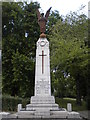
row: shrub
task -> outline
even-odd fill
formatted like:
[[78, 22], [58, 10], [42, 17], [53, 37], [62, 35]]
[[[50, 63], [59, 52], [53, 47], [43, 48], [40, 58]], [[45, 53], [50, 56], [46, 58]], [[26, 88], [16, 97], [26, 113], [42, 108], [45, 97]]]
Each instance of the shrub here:
[[17, 97], [13, 97], [8, 95], [3, 95], [2, 98], [2, 111], [14, 111], [12, 112], [17, 111], [17, 108], [18, 104], [22, 104], [24, 108], [28, 102], [29, 104], [29, 99], [28, 98], [26, 99]]
[[86, 103], [83, 99], [82, 104], [81, 106], [80, 106], [76, 104], [76, 99], [72, 98], [56, 98], [56, 103], [59, 104], [60, 107], [62, 108], [66, 108], [67, 110], [67, 103], [71, 103], [72, 105], [72, 110], [75, 111], [80, 111], [87, 110]]

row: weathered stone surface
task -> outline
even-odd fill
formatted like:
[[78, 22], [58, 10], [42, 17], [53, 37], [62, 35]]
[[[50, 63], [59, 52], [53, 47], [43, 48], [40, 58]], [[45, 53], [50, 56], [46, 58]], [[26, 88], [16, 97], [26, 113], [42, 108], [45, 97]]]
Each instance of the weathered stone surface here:
[[45, 120], [43, 119], [50, 120], [48, 119], [53, 120], [55, 119], [55, 120], [59, 119], [60, 120], [65, 120], [63, 119], [67, 120], [71, 119], [69, 120], [82, 120], [82, 119], [77, 112], [70, 112], [72, 113], [65, 111], [50, 111], [50, 114], [48, 110], [47, 111], [43, 110], [41, 112], [39, 108], [39, 111], [22, 111], [15, 114], [6, 116], [7, 117], [3, 116], [3, 118], [10, 118], [8, 119], [13, 118], [14, 119], [15, 118], [20, 119], [20, 118], [24, 119], [28, 118], [28, 119], [32, 118], [30, 119], [36, 119], [34, 120], [38, 119], [36, 120], [40, 119]]
[[[58, 120], [63, 119], [63, 120], [68, 118], [72, 119], [70, 118], [80, 118], [80, 117], [79, 113], [75, 112], [70, 112], [63, 108], [59, 108], [58, 104], [55, 103], [55, 99], [54, 96], [51, 96], [51, 88], [50, 71], [50, 62], [49, 53], [50, 55], [49, 50], [49, 43], [47, 39], [45, 38], [39, 38], [38, 42], [37, 40], [36, 58], [36, 62], [35, 79], [35, 91], [34, 96], [31, 97], [31, 99], [30, 104], [26, 105], [26, 108], [24, 109], [20, 107], [19, 108], [18, 113], [17, 113], [13, 115], [14, 119], [15, 117], [19, 119], [19, 118], [40, 119], [42, 118], [44, 120], [44, 119], [48, 120], [49, 119], [53, 120], [60, 119]], [[7, 116], [10, 118], [13, 116]]]
[[18, 110], [17, 110], [19, 113], [21, 109], [22, 111], [22, 104], [18, 104]]
[[55, 99], [54, 96], [35, 96], [31, 97], [31, 103], [34, 104], [54, 104], [55, 103]]
[[68, 112], [68, 118], [77, 118], [75, 119], [80, 118], [80, 114], [77, 112], [73, 112], [75, 111], [71, 112]]
[[30, 103], [32, 103], [27, 105], [26, 106], [26, 110], [35, 110], [35, 115], [50, 115], [50, 110], [59, 110], [59, 108], [57, 104], [55, 104], [55, 100], [54, 96], [51, 96], [51, 87], [50, 72], [50, 65], [49, 50], [49, 43], [47, 39], [45, 38], [39, 38], [39, 40], [37, 42], [36, 57], [36, 64], [35, 79], [35, 96], [32, 96], [31, 99]]
[[47, 39], [45, 38], [39, 38], [39, 40], [37, 42], [36, 57], [36, 63], [35, 78], [35, 96], [51, 96], [51, 88], [50, 73], [50, 65], [49, 50], [49, 43]]
[[70, 112], [72, 111], [72, 107], [71, 103], [67, 103], [67, 111]]
[[[48, 118], [16, 118], [18, 119], [14, 118], [2, 118], [2, 120], [66, 120], [68, 119], [63, 119], [55, 118], [57, 119], [53, 118], [55, 119], [50, 118], [52, 119]], [[78, 120], [79, 120], [79, 119], [78, 118]], [[81, 119], [80, 118], [80, 120], [81, 120]]]

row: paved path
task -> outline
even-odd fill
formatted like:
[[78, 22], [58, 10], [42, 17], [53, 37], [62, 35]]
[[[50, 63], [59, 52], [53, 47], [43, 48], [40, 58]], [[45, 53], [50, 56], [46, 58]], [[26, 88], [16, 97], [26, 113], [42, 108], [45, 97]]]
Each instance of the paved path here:
[[90, 120], [90, 111], [79, 111], [80, 114], [82, 118], [87, 119], [85, 120]]

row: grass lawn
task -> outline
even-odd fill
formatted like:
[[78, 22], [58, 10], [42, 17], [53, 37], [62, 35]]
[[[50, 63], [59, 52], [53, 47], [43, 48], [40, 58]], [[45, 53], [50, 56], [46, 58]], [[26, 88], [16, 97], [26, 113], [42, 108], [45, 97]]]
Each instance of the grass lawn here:
[[67, 108], [67, 103], [71, 103], [72, 105], [72, 110], [75, 111], [82, 111], [87, 110], [86, 106], [86, 102], [84, 101], [82, 101], [82, 105], [80, 106], [79, 107], [76, 103], [76, 99], [70, 98], [56, 98], [56, 103], [59, 104], [60, 107], [68, 109]]

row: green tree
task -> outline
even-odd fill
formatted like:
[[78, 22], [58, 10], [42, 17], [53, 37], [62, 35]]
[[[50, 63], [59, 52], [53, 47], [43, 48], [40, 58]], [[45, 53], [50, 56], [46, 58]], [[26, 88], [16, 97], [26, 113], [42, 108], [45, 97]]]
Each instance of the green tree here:
[[[89, 49], [88, 52], [88, 60], [89, 58], [88, 63], [87, 77], [87, 105], [89, 111], [90, 109], [90, 74], [89, 76], [90, 70], [90, 61], [89, 63], [90, 59]], [[88, 47], [90, 50], [90, 17], [88, 20]]]
[[[39, 4], [35, 2], [31, 2], [29, 5], [26, 3], [3, 3], [3, 23], [2, 27], [3, 31], [3, 81], [3, 93], [7, 93], [12, 95], [14, 96], [16, 95], [24, 97], [28, 96], [28, 97], [32, 95], [33, 94], [34, 80], [35, 52], [36, 47], [35, 43], [39, 37], [40, 31], [37, 21], [36, 9], [39, 8]], [[51, 71], [55, 71], [54, 73], [52, 72], [52, 79], [53, 77], [52, 85], [53, 91], [56, 90], [56, 94], [58, 97], [69, 96], [75, 97], [76, 94], [77, 96], [77, 103], [81, 104], [81, 96], [82, 96], [86, 97], [87, 71], [88, 60], [86, 59], [88, 58], [87, 51], [87, 19], [85, 15], [79, 15], [76, 13], [72, 13], [66, 17], [65, 21], [60, 17], [58, 11], [52, 12], [47, 23], [47, 29], [46, 34], [50, 34], [51, 52]], [[25, 33], [27, 33], [28, 37], [25, 37]]]
[[[55, 27], [55, 23], [56, 24], [58, 20], [63, 20], [62, 15], [61, 17], [59, 13], [56, 9], [55, 11], [51, 11], [49, 16], [48, 19], [46, 27], [46, 33], [48, 36], [53, 28], [54, 25]], [[49, 39], [49, 38], [48, 37], [48, 39]]]
[[[39, 4], [36, 2], [31, 2], [30, 4], [24, 3], [15, 3], [11, 2], [9, 3], [3, 3], [2, 6], [2, 26], [3, 34], [2, 50], [3, 48], [2, 58], [3, 64], [2, 62], [3, 68], [3, 73], [2, 71], [3, 77], [3, 82], [2, 80], [3, 86], [3, 93], [6, 93], [14, 96], [16, 95], [24, 97], [29, 93], [30, 97], [33, 93], [34, 81], [34, 72], [35, 54], [35, 45], [36, 41], [39, 37], [39, 29], [37, 21], [36, 9], [39, 8]], [[25, 37], [25, 35], [27, 32], [29, 36]], [[22, 77], [22, 74], [25, 75], [25, 77]], [[25, 84], [26, 81], [26, 86]], [[27, 91], [26, 89], [27, 86]]]
[[[58, 70], [60, 71], [64, 71], [64, 74], [62, 74], [63, 77], [65, 73], [68, 77], [68, 73], [71, 76], [72, 80], [75, 80], [76, 86], [77, 104], [81, 105], [81, 96], [84, 96], [85, 99], [86, 93], [86, 78], [87, 74], [88, 58], [88, 46], [87, 40], [88, 42], [87, 34], [88, 26], [87, 17], [83, 14], [79, 15], [75, 12], [73, 13], [69, 13], [71, 14], [67, 15], [64, 21], [59, 20], [53, 28], [52, 32], [50, 36], [51, 48], [51, 65], [52, 71], [55, 70], [55, 75], [56, 73], [57, 75]], [[59, 77], [56, 75], [56, 76], [59, 81]], [[62, 84], [61, 82], [60, 84]], [[66, 80], [66, 77], [65, 78]]]
[[[33, 94], [34, 82], [34, 77], [35, 69], [34, 71], [35, 62], [35, 58], [36, 42], [39, 37], [40, 33], [40, 29], [38, 23], [36, 12], [36, 9], [40, 7], [40, 5], [36, 2], [31, 2], [30, 4], [24, 3], [18, 2], [20, 3], [16, 3], [10, 2], [12, 3], [3, 3], [2, 6], [2, 17], [3, 25], [2, 23], [3, 37], [3, 44], [2, 42], [3, 50], [2, 58], [3, 64], [3, 93], [5, 93], [9, 94], [13, 96], [20, 96], [24, 97], [27, 96], [27, 97], [32, 95]], [[49, 33], [49, 29], [53, 26], [52, 25], [56, 24], [57, 20], [60, 19], [58, 11], [52, 12], [54, 11], [52, 11], [47, 24], [47, 33]], [[26, 38], [25, 36], [26, 34]]]
[[21, 97], [30, 97], [32, 95], [34, 86], [34, 61], [33, 61], [28, 57], [23, 54], [20, 54], [18, 51], [14, 54], [16, 55], [13, 55], [12, 63], [13, 65], [13, 73], [14, 77], [13, 81], [11, 81], [12, 83], [11, 88], [13, 91], [12, 90], [13, 95], [15, 94]]

